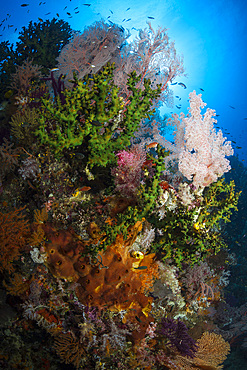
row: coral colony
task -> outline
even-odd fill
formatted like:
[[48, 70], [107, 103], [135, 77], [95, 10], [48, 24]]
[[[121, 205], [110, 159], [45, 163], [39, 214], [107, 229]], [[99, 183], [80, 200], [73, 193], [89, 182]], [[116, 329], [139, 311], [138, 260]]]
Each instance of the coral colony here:
[[[9, 43], [1, 44], [9, 58], [2, 62], [1, 94], [9, 100], [2, 119], [9, 130], [0, 147], [1, 162], [0, 173], [1, 206], [0, 211], [0, 268], [5, 296], [2, 300], [2, 307], [8, 307], [9, 322], [3, 339], [0, 360], [4, 369], [6, 364], [12, 369], [58, 369], [62, 362], [76, 369], [221, 369], [231, 346], [217, 331], [215, 319], [217, 308], [223, 301], [223, 289], [228, 283], [230, 255], [221, 234], [222, 227], [236, 208], [240, 193], [235, 192], [233, 181], [226, 183], [223, 175], [231, 168], [226, 157], [233, 154], [231, 144], [214, 126], [215, 111], [208, 109], [203, 113], [205, 104], [195, 90], [189, 94], [190, 106], [188, 114], [173, 115], [164, 125], [174, 125], [174, 141], [169, 143], [161, 133], [158, 111], [161, 102], [169, 105], [172, 100], [171, 83], [184, 73], [183, 63], [165, 29], [154, 30], [150, 24], [130, 43], [126, 42], [129, 35], [120, 27], [100, 21], [90, 26], [82, 33], [72, 31], [67, 22], [54, 20], [41, 23], [31, 23], [21, 31], [15, 50]], [[41, 47], [39, 41], [44, 38], [49, 41]]]

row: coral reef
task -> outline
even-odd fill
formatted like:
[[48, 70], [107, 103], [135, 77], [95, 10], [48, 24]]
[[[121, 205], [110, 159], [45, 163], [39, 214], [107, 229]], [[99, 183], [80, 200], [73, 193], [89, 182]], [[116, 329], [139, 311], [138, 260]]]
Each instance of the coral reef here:
[[[193, 92], [190, 96], [190, 117], [174, 116], [172, 120], [178, 125], [174, 144], [164, 139], [160, 122], [166, 123], [166, 118], [160, 118], [158, 108], [161, 101], [170, 102], [168, 84], [183, 73], [182, 59], [177, 56], [174, 44], [169, 41], [166, 29], [154, 30], [150, 24], [130, 43], [125, 42], [128, 35], [120, 26], [100, 21], [90, 26], [82, 33], [73, 33], [66, 23], [55, 20], [32, 24], [20, 32], [16, 50], [7, 44], [1, 44], [2, 71], [9, 71], [8, 80], [1, 74], [1, 82], [12, 81], [10, 112], [6, 117], [9, 134], [0, 147], [0, 259], [1, 289], [4, 293], [0, 307], [2, 317], [7, 317], [4, 328], [0, 330], [0, 367], [59, 369], [59, 361], [75, 369], [221, 369], [230, 347], [228, 340], [234, 341], [245, 333], [246, 315], [244, 306], [233, 314], [230, 306], [224, 302], [224, 289], [229, 284], [230, 268], [236, 261], [224, 238], [225, 225], [237, 209], [241, 188], [221, 176], [230, 169], [227, 156], [232, 154], [231, 144], [214, 129], [214, 112], [209, 110], [201, 117], [202, 99]], [[57, 57], [61, 74], [53, 69]], [[27, 59], [28, 53], [34, 49], [33, 61]], [[240, 315], [243, 328], [237, 325]], [[40, 353], [35, 359], [33, 350]], [[9, 57], [11, 62], [8, 68], [6, 62]], [[69, 79], [62, 75], [69, 72]]]

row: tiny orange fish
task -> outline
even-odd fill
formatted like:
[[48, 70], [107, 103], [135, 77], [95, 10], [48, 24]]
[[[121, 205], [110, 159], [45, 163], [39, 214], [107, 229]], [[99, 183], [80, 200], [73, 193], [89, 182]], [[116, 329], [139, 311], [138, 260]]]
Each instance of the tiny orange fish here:
[[156, 166], [156, 164], [151, 160], [147, 160], [143, 163], [142, 168], [143, 169], [147, 166]]
[[169, 189], [169, 183], [166, 181], [161, 181], [159, 184], [164, 191], [168, 189]]
[[80, 189], [78, 190], [83, 191], [88, 191], [92, 188], [88, 186], [85, 186]]
[[148, 145], [147, 146], [148, 150], [150, 148], [156, 148], [158, 144], [158, 142], [153, 142]]

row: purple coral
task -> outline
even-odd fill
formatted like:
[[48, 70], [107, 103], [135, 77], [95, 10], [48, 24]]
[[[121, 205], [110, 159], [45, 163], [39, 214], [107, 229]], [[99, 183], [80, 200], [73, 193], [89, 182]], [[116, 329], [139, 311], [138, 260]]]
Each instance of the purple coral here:
[[197, 349], [196, 342], [190, 336], [188, 333], [188, 329], [184, 323], [178, 319], [178, 320], [169, 319], [164, 317], [161, 322], [159, 327], [157, 331], [159, 335], [161, 335], [167, 341], [166, 344], [168, 346], [178, 350], [183, 356], [194, 357], [195, 353]]

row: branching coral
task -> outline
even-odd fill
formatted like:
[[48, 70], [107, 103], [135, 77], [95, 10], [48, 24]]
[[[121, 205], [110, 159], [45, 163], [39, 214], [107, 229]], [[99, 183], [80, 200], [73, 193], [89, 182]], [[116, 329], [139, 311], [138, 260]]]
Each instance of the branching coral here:
[[59, 335], [55, 337], [55, 341], [54, 346], [55, 350], [65, 363], [72, 363], [76, 368], [77, 369], [81, 368], [85, 360], [85, 351], [83, 347], [80, 343], [78, 339], [77, 341], [70, 333], [60, 333]]
[[61, 19], [57, 19], [53, 18], [51, 21], [49, 20], [37, 22], [38, 23], [30, 21], [28, 27], [22, 27], [22, 30], [19, 35], [18, 40], [16, 47], [19, 57], [23, 62], [28, 56], [32, 55], [34, 63], [42, 66], [42, 71], [46, 72], [50, 69], [55, 67], [56, 63], [56, 59], [59, 54], [61, 50], [68, 42], [72, 34], [72, 30], [68, 23]]
[[53, 99], [42, 99], [43, 102], [42, 113], [39, 118], [39, 126], [35, 132], [42, 144], [46, 144], [57, 156], [61, 156], [64, 149], [72, 148], [84, 144], [83, 148], [88, 157], [88, 164], [92, 167], [96, 165], [104, 166], [114, 163], [115, 159], [114, 151], [123, 149], [130, 144], [130, 139], [142, 119], [152, 114], [152, 100], [160, 95], [160, 87], [153, 91], [150, 86], [150, 81], [145, 80], [143, 91], [135, 87], [140, 78], [135, 72], [130, 75], [128, 81], [128, 88], [132, 93], [123, 112], [123, 116], [119, 119], [119, 112], [123, 110], [124, 105], [122, 100], [118, 95], [118, 88], [113, 82], [112, 77], [114, 66], [108, 64], [103, 70], [94, 75], [86, 75], [83, 80], [78, 80], [75, 75], [75, 88], [71, 91], [67, 89], [64, 93], [65, 102], [63, 105], [58, 97], [55, 105]]
[[25, 217], [22, 212], [25, 207], [17, 209], [8, 213], [0, 213], [0, 272], [6, 271], [10, 273], [14, 271], [14, 263], [19, 257], [27, 241], [27, 237], [30, 229], [28, 221]]

